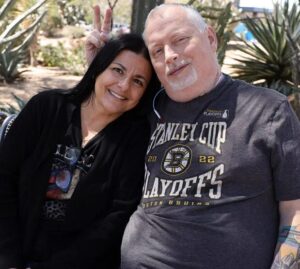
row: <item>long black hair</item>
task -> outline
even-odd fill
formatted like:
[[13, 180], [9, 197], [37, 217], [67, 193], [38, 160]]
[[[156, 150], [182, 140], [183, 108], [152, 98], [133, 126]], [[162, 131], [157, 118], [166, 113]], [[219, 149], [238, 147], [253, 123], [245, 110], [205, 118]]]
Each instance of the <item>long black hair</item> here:
[[160, 84], [153, 68], [151, 62], [148, 50], [145, 44], [143, 39], [140, 35], [132, 33], [124, 34], [118, 37], [112, 39], [108, 41], [95, 57], [83, 77], [75, 87], [71, 89], [68, 93], [71, 98], [79, 104], [83, 103], [89, 99], [94, 95], [95, 89], [95, 83], [97, 78], [112, 62], [123, 50], [127, 50], [143, 56], [147, 60], [151, 66], [152, 70], [152, 75], [149, 83], [144, 94], [139, 103], [133, 110], [142, 113], [148, 112], [151, 107], [151, 103], [154, 96], [159, 89]]

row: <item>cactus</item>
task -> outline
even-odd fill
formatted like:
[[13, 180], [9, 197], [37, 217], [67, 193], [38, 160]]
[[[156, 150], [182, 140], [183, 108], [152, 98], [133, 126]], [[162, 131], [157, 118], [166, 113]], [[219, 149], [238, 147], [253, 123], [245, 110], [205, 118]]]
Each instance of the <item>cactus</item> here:
[[[4, 27], [4, 31], [0, 35], [0, 79], [1, 77], [7, 82], [12, 82], [18, 75], [17, 67], [20, 62], [24, 59], [28, 51], [28, 47], [29, 47], [39, 27], [40, 23], [46, 12], [45, 11], [40, 14], [39, 15], [38, 10], [47, 0], [41, 0], [39, 1], [29, 9], [15, 18], [12, 22], [3, 22], [9, 11], [16, 1], [17, 0], [6, 0], [0, 10], [0, 20], [2, 20], [2, 24], [1, 28]], [[23, 29], [20, 26], [23, 21], [29, 17], [34, 19], [31, 23], [27, 28]]]

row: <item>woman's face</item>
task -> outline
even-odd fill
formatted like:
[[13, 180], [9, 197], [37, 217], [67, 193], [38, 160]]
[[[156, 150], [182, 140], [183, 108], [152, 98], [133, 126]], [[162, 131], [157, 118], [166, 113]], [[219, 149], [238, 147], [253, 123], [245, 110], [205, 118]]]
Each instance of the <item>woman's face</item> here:
[[141, 55], [128, 50], [125, 50], [120, 53], [104, 71], [96, 78], [94, 102], [101, 111], [107, 115], [112, 116], [119, 116], [125, 112], [135, 107], [143, 95], [150, 80], [151, 79], [152, 71], [150, 63]]

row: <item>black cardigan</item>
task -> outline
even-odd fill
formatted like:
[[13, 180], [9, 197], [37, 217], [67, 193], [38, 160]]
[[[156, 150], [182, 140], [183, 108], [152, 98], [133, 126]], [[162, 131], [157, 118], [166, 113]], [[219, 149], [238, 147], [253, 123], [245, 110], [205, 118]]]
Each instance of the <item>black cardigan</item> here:
[[[65, 220], [75, 233], [74, 243], [46, 263], [35, 268], [77, 269], [100, 268], [113, 268], [118, 261], [122, 234], [129, 217], [136, 207], [140, 197], [143, 182], [144, 166], [144, 159], [149, 133], [149, 129], [146, 119], [135, 116], [131, 113], [126, 113], [105, 128], [101, 151], [85, 179], [80, 181], [68, 205], [68, 213]], [[0, 148], [0, 268], [5, 269], [9, 267], [23, 267], [31, 250], [38, 227], [52, 162], [52, 155], [60, 139], [65, 133], [71, 119], [72, 113], [76, 106], [68, 96], [54, 91], [48, 91], [39, 94], [32, 98], [18, 116]]]

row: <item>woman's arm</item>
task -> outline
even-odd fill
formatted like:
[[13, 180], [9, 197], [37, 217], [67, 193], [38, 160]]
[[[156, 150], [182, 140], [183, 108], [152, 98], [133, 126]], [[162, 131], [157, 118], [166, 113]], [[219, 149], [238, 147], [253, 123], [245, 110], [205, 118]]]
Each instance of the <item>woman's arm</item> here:
[[18, 217], [18, 206], [19, 202], [18, 187], [18, 180], [21, 167], [25, 159], [34, 148], [34, 142], [37, 136], [35, 131], [37, 126], [35, 124], [38, 114], [36, 110], [35, 100], [28, 103], [15, 120], [3, 142], [0, 149], [0, 268], [18, 267], [19, 269], [22, 264], [21, 253], [20, 230], [20, 223]]

